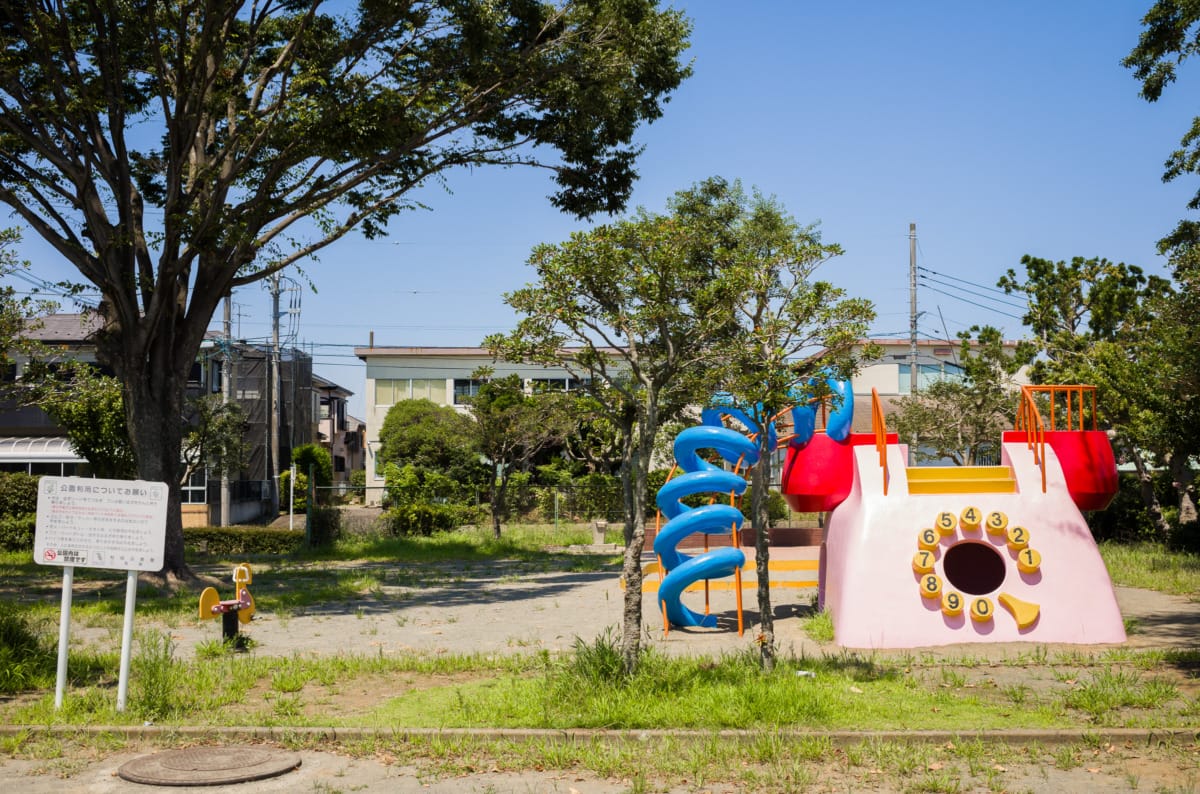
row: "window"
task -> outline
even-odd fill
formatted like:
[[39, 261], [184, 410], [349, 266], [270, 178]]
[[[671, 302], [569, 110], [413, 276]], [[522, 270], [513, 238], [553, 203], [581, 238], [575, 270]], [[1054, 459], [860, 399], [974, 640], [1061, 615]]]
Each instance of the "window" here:
[[411, 399], [426, 399], [438, 404], [444, 404], [445, 400], [445, 381], [442, 379], [411, 379]]
[[460, 405], [467, 404], [470, 398], [478, 395], [479, 389], [484, 381], [472, 379], [454, 379], [454, 405]]
[[346, 471], [345, 462], [345, 457], [343, 456], [337, 455], [333, 457], [333, 467], [334, 471], [340, 473]]
[[408, 399], [408, 380], [378, 379], [375, 382], [375, 405], [380, 406], [390, 406], [400, 399]]
[[181, 483], [181, 504], [206, 504], [207, 473], [204, 469], [195, 472], [187, 479]]
[[[918, 390], [924, 390], [934, 383], [945, 380], [958, 381], [962, 380], [963, 370], [961, 366], [946, 362], [940, 362], [936, 364], [918, 364]], [[898, 394], [908, 394], [911, 390], [911, 369], [908, 363], [898, 365], [899, 377]]]

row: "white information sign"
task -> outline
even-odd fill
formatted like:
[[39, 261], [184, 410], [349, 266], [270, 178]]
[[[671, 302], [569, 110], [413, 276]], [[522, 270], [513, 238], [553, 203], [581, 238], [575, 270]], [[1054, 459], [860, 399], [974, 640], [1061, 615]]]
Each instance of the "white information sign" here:
[[158, 482], [44, 476], [40, 481], [34, 544], [34, 562], [47, 566], [100, 568], [133, 571], [158, 571], [164, 567], [165, 535], [168, 488]]

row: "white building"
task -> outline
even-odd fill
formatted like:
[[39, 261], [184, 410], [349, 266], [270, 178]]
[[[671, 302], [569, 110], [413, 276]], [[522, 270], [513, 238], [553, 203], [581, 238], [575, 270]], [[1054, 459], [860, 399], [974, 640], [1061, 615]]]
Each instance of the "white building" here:
[[566, 369], [494, 361], [488, 349], [475, 347], [365, 347], [355, 349], [355, 355], [365, 362], [366, 469], [367, 503], [378, 503], [382, 494], [383, 476], [376, 463], [380, 430], [389, 409], [398, 401], [408, 399], [427, 399], [437, 404], [465, 411], [467, 399], [476, 394], [482, 381], [470, 377], [482, 367], [490, 367], [497, 378], [515, 374], [524, 379], [528, 388], [542, 387], [570, 389], [577, 384]]

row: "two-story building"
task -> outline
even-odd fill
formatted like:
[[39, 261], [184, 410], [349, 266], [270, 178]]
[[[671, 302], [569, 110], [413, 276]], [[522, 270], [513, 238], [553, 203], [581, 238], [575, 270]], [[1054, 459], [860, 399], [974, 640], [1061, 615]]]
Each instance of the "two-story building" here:
[[478, 393], [481, 381], [471, 376], [482, 367], [490, 367], [497, 378], [515, 374], [523, 379], [529, 388], [541, 387], [571, 389], [579, 385], [565, 368], [494, 361], [488, 349], [476, 347], [369, 347], [355, 348], [355, 355], [365, 362], [365, 422], [367, 503], [379, 503], [385, 483], [381, 469], [377, 464], [380, 430], [389, 409], [398, 401], [408, 399], [427, 399], [437, 404], [466, 411], [468, 399]]
[[[270, 506], [272, 483], [291, 456], [292, 447], [315, 441], [321, 396], [314, 386], [311, 357], [298, 350], [286, 349], [280, 353], [278, 446], [280, 463], [272, 465], [269, 452], [272, 446], [269, 417], [271, 380], [270, 373], [271, 350], [265, 346], [225, 340], [211, 332], [201, 347], [188, 379], [188, 396], [223, 393], [223, 378], [230, 377], [231, 396], [243, 409], [249, 453], [244, 469], [232, 484], [230, 517], [233, 524], [258, 519]], [[0, 405], [0, 470], [67, 476], [89, 476], [87, 461], [76, 455], [64, 433], [42, 409], [8, 402]], [[56, 314], [42, 318], [26, 335], [41, 344], [53, 356], [96, 364], [95, 347], [91, 340], [101, 321], [95, 312]], [[200, 469], [181, 485], [185, 526], [216, 524], [220, 519], [221, 481]], [[21, 377], [27, 362], [19, 360], [8, 377]], [[327, 380], [327, 389], [348, 393]]]

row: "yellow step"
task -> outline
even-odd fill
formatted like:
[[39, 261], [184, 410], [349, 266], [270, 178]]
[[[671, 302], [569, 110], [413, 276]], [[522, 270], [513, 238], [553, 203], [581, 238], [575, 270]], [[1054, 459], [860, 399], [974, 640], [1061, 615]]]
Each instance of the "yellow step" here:
[[910, 467], [906, 469], [910, 493], [919, 494], [1005, 493], [1012, 493], [1016, 491], [1016, 483], [1010, 469], [1005, 466], [965, 466], [963, 467]]

